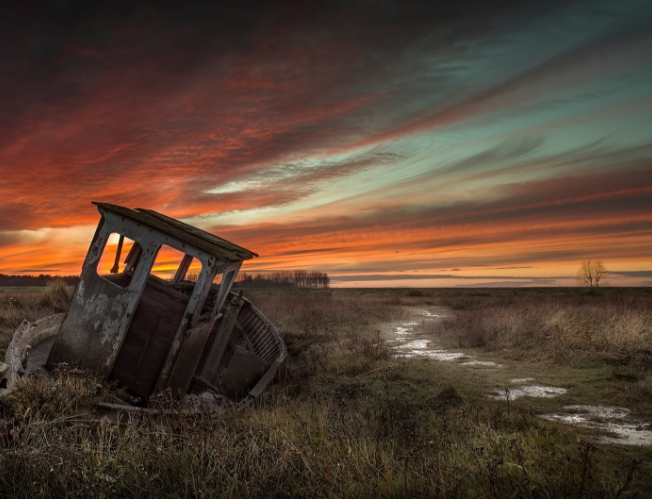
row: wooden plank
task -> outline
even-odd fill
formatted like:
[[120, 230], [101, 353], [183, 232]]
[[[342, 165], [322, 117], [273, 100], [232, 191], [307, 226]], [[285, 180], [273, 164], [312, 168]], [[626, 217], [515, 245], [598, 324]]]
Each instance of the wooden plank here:
[[173, 296], [158, 288], [151, 286], [149, 282], [145, 289], [110, 376], [139, 395], [146, 397], [151, 395], [177, 328], [183, 317], [187, 301]]
[[184, 396], [189, 387], [200, 359], [209, 335], [215, 323], [215, 318], [213, 320], [200, 324], [189, 331], [184, 339], [180, 350], [168, 380], [168, 385], [174, 397]]
[[207, 359], [210, 352], [217, 336], [223, 315], [220, 313], [216, 319], [214, 326], [209, 335], [203, 352], [199, 363], [197, 367], [195, 375], [199, 377], [202, 372]]
[[150, 275], [147, 281], [147, 287], [155, 288], [164, 293], [187, 303], [190, 297], [187, 295], [175, 289], [156, 276]]
[[126, 265], [124, 269], [125, 272], [131, 272], [134, 270], [137, 263], [142, 253], [142, 247], [138, 242], [134, 242], [124, 262]]
[[[158, 325], [161, 316], [159, 312], [152, 329], [142, 349], [137, 362], [135, 366], [135, 370], [138, 371], [148, 351], [151, 342]], [[123, 344], [123, 349], [125, 347]]]
[[[182, 347], [184, 337], [188, 332], [189, 329], [193, 329], [198, 325], [204, 304], [211, 288], [211, 284], [221, 263], [216, 262], [215, 258], [211, 256], [207, 260], [202, 262], [203, 266], [196, 284], [188, 303], [183, 319], [178, 327], [171, 344], [155, 387], [155, 391], [159, 392], [169, 387], [168, 383], [173, 369]], [[213, 321], [217, 315], [213, 315]]]
[[263, 343], [260, 347], [260, 351], [259, 355], [261, 355], [266, 352], [268, 352], [269, 348], [276, 344], [276, 342], [274, 338], [270, 335], [267, 341]]
[[252, 353], [256, 353], [256, 351], [252, 343], [244, 330], [244, 329], [240, 332], [242, 337], [245, 341], [249, 349]]

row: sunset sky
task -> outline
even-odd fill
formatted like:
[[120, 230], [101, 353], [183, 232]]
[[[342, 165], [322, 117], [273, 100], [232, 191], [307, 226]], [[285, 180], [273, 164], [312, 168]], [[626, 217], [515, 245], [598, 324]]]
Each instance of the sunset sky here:
[[153, 209], [198, 226], [260, 254], [242, 267], [247, 272], [286, 269], [327, 271], [336, 286], [570, 286], [582, 259], [600, 259], [607, 265], [612, 285], [652, 286], [652, 1], [408, 1], [135, 3], [54, 0], [42, 3], [2, 1], [0, 14], [0, 274], [78, 274], [100, 215], [91, 200]]

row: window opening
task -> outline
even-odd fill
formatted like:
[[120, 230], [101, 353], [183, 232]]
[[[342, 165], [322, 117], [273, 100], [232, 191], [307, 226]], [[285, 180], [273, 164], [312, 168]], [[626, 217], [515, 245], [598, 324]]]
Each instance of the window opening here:
[[104, 248], [97, 267], [97, 273], [101, 276], [123, 273], [125, 269], [126, 258], [133, 254], [132, 250], [135, 246], [140, 247], [134, 241], [117, 233], [111, 233]]
[[184, 280], [195, 283], [197, 282], [202, 269], [202, 263], [197, 259], [193, 258], [189, 266]]
[[142, 254], [142, 247], [137, 241], [131, 248], [127, 254], [127, 256], [124, 261], [125, 265], [125, 272], [129, 271], [130, 272], [134, 272], [137, 264]]
[[226, 297], [227, 293], [230, 289], [236, 274], [236, 270], [230, 270], [220, 275], [220, 283], [219, 287], [213, 307], [215, 308], [216, 313], [222, 306]]
[[150, 275], [170, 283], [183, 281], [196, 282], [202, 268], [201, 262], [182, 252], [164, 244], [159, 250], [150, 272]]
[[181, 261], [172, 280], [173, 283], [178, 283], [182, 281], [196, 283], [198, 277], [198, 273], [196, 274], [193, 272], [188, 272], [193, 262], [193, 256], [186, 254]]

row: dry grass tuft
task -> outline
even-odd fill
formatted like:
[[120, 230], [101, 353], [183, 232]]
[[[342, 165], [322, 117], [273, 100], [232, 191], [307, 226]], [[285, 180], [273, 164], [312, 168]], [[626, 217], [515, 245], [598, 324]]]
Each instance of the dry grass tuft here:
[[438, 334], [452, 346], [461, 347], [484, 347], [490, 350], [507, 348], [538, 349], [545, 348], [551, 353], [558, 352], [583, 351], [597, 353], [616, 353], [633, 356], [652, 356], [652, 297], [645, 295], [631, 295], [614, 293], [589, 295], [570, 293], [566, 295], [537, 295], [519, 297], [479, 296], [455, 297], [450, 300], [443, 298], [442, 303], [457, 312], [454, 317], [447, 318], [435, 325]]
[[32, 292], [0, 293], [0, 356], [4, 357], [6, 349], [14, 334], [16, 329], [24, 319], [33, 321], [67, 309], [71, 294], [67, 289], [63, 291], [57, 279], [56, 284], [46, 288], [46, 292]]
[[60, 278], [55, 278], [49, 282], [42, 294], [41, 301], [41, 307], [49, 307], [53, 308], [55, 312], [65, 312], [67, 309], [72, 297], [72, 292], [64, 280]]
[[63, 362], [50, 378], [46, 378], [35, 372], [31, 378], [18, 380], [16, 390], [4, 398], [3, 403], [16, 415], [22, 415], [23, 421], [28, 414], [33, 418], [51, 421], [76, 417], [90, 417], [94, 412], [94, 405], [97, 400], [98, 387], [102, 387], [98, 382], [93, 374], [70, 367]]
[[[118, 425], [93, 418], [93, 402], [103, 398], [111, 388], [98, 388], [91, 374], [64, 367], [50, 380], [36, 378], [24, 381], [12, 395], [4, 400], [2, 408], [10, 429], [0, 447], [0, 496], [23, 497], [405, 497], [613, 497], [628, 486], [638, 463], [620, 459], [593, 444], [579, 441], [563, 428], [513, 408], [510, 416], [499, 401], [471, 401], [459, 386], [438, 387], [436, 378], [423, 378], [423, 367], [415, 360], [395, 358], [372, 326], [376, 323], [404, 318], [409, 314], [410, 299], [385, 296], [342, 297], [333, 294], [293, 296], [253, 294], [252, 299], [281, 330], [289, 346], [289, 362], [279, 380], [258, 402], [243, 411], [218, 415], [203, 411], [186, 414], [182, 405], [160, 396], [156, 404], [171, 413], [134, 417]], [[522, 305], [515, 301], [499, 304], [504, 309], [487, 319], [459, 307], [461, 322], [474, 328], [472, 338], [489, 346], [516, 342], [524, 327], [537, 334], [537, 342], [548, 342], [556, 324], [567, 330], [578, 321], [569, 309], [562, 317], [548, 314], [560, 304], [529, 305], [524, 319], [508, 320], [508, 311], [523, 311]], [[42, 297], [25, 298], [20, 311], [42, 306]]]
[[[374, 380], [380, 389], [376, 397], [343, 398], [322, 393], [289, 398], [281, 393], [242, 413], [217, 416], [209, 413], [138, 417], [116, 427], [107, 420], [96, 422], [86, 416], [89, 392], [77, 395], [80, 401], [71, 405], [57, 398], [66, 411], [22, 413], [23, 406], [13, 406], [16, 421], [0, 464], [0, 495], [18, 497], [166, 497], [170, 496], [195, 497], [483, 497], [569, 497], [614, 495], [626, 479], [627, 470], [614, 470], [614, 463], [590, 444], [573, 440], [525, 414], [509, 417], [495, 405], [463, 402], [453, 387], [445, 389], [440, 396], [444, 408], [432, 409], [432, 405], [392, 391], [391, 369], [385, 369]], [[15, 399], [22, 400], [35, 393], [29, 382], [21, 387]], [[68, 373], [64, 388], [80, 373]]]

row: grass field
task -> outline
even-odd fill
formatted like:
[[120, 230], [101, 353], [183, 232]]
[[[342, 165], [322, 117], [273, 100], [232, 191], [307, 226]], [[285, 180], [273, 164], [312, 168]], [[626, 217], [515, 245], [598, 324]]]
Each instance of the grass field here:
[[[652, 450], [650, 446], [619, 446], [603, 443], [594, 429], [580, 429], [538, 417], [568, 404], [606, 404], [628, 407], [636, 417], [652, 423], [652, 294], [650, 289], [544, 289], [334, 289], [329, 291], [247, 290], [246, 295], [279, 327], [288, 347], [288, 360], [277, 381], [250, 409], [218, 416], [205, 412], [138, 419], [119, 426], [93, 420], [93, 404], [114, 388], [74, 369], [64, 370], [51, 380], [30, 380], [2, 402], [3, 417], [15, 426], [0, 448], [0, 495], [16, 497], [141, 497], [327, 497], [650, 497]], [[32, 320], [65, 308], [66, 289], [0, 292], [0, 347], [3, 353], [16, 326], [25, 317]], [[503, 364], [501, 369], [476, 369], [460, 363], [397, 355], [395, 328], [411, 321], [415, 337], [478, 359]], [[531, 377], [544, 384], [564, 387], [568, 392], [555, 398], [490, 399], [487, 395], [518, 377]], [[151, 404], [175, 410], [178, 404], [163, 397]], [[423, 311], [445, 316], [428, 318]]]

